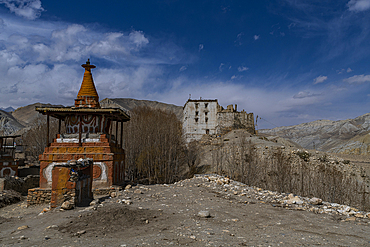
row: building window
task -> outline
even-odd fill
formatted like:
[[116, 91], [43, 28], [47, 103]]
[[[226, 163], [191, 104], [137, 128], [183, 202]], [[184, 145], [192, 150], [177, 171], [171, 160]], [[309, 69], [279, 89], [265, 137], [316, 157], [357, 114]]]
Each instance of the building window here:
[[198, 123], [198, 118], [195, 118], [195, 122]]
[[208, 114], [208, 112], [205, 112], [205, 116], [209, 115]]
[[208, 136], [209, 133], [209, 129], [206, 129], [206, 133]]
[[208, 122], [208, 118], [206, 116], [205, 120], [206, 124]]
[[196, 110], [195, 115], [198, 116], [199, 112], [197, 111]]
[[195, 103], [195, 108], [198, 108], [199, 104], [197, 103]]
[[205, 108], [207, 108], [208, 107], [208, 103], [205, 103]]

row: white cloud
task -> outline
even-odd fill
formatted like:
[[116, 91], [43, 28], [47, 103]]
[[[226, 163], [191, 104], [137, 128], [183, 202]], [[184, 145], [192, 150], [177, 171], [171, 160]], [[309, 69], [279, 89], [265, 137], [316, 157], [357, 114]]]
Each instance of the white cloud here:
[[258, 40], [260, 37], [260, 35], [254, 35], [253, 39], [254, 37], [254, 40]]
[[288, 29], [290, 29], [296, 26], [296, 23], [292, 22], [294, 23], [290, 23], [288, 26]]
[[42, 11], [44, 11], [44, 10], [41, 5], [41, 1], [39, 0], [0, 0], [0, 4], [4, 4], [9, 10], [17, 15], [25, 18], [30, 20], [34, 20], [40, 17]]
[[328, 77], [326, 76], [320, 76], [314, 79], [314, 83], [312, 84], [316, 84], [321, 83], [328, 79]]
[[234, 42], [236, 46], [240, 46], [244, 43], [242, 43], [242, 38], [244, 35], [244, 33], [242, 32], [238, 34], [236, 40]]
[[345, 79], [342, 81], [348, 82], [350, 84], [362, 84], [368, 82], [370, 82], [370, 75], [366, 75], [362, 74], [364, 75], [356, 75]]
[[183, 66], [178, 70], [181, 72], [186, 70], [187, 68], [187, 66]]
[[365, 11], [370, 9], [370, 0], [350, 0], [347, 5], [350, 11], [360, 12], [361, 11]]
[[238, 68], [239, 73], [240, 72], [241, 72], [249, 70], [249, 68], [248, 67], [240, 66]]
[[354, 71], [350, 68], [348, 68], [347, 71], [347, 73], [353, 72]]
[[204, 45], [203, 44], [199, 44], [199, 51], [203, 50], [204, 49]]
[[[133, 44], [135, 44], [137, 48], [140, 48], [148, 44], [149, 42], [149, 41], [144, 35], [142, 31], [137, 31], [133, 30], [129, 35], [129, 40], [133, 42]], [[122, 34], [120, 32], [117, 37], [117, 32], [116, 35], [113, 36], [113, 38], [118, 37], [117, 38], [122, 36]]]
[[225, 64], [223, 63], [221, 63], [219, 67], [219, 71], [221, 71], [222, 72], [224, 68]]
[[306, 91], [302, 91], [292, 97], [295, 99], [301, 99], [305, 98], [310, 97], [320, 96], [322, 94], [317, 94]]
[[48, 22], [38, 19], [31, 22], [12, 16], [6, 16], [1, 18], [0, 35], [1, 44], [0, 49], [0, 108], [10, 105], [17, 107], [39, 102], [68, 105], [72, 105], [82, 81], [83, 69], [79, 66], [91, 57], [91, 62], [96, 65], [97, 69], [93, 70], [94, 79], [100, 98], [111, 97], [125, 97], [144, 98], [153, 91], [158, 90], [167, 86], [163, 76], [166, 65], [177, 65], [191, 62], [192, 58], [186, 55], [181, 48], [167, 41], [153, 39], [149, 39], [143, 32], [134, 30], [130, 32], [105, 32], [101, 29], [97, 30], [81, 25], [62, 22]]

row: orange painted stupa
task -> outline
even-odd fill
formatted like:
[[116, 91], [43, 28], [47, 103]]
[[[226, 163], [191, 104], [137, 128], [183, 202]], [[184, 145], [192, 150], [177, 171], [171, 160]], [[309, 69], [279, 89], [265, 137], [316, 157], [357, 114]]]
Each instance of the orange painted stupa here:
[[[93, 160], [93, 180], [92, 184], [93, 188], [108, 188], [113, 185], [119, 185], [123, 183], [125, 179], [125, 155], [122, 147], [123, 141], [123, 123], [130, 120], [130, 116], [123, 110], [119, 108], [101, 108], [99, 104], [99, 97], [95, 87], [91, 71], [95, 66], [90, 64], [89, 60], [82, 66], [85, 70], [81, 86], [73, 107], [35, 107], [37, 111], [47, 116], [47, 123], [50, 116], [59, 120], [58, 134], [51, 144], [49, 141], [49, 128], [47, 128], [47, 146], [43, 154], [39, 156], [40, 166], [40, 189], [47, 189], [51, 187], [53, 179], [51, 173], [54, 166], [62, 164], [71, 160], [85, 159], [88, 158]], [[63, 122], [66, 130], [61, 134], [61, 126]]]
[[76, 99], [75, 100], [75, 107], [83, 107], [100, 108], [99, 101], [99, 97], [96, 89], [94, 83], [91, 71], [91, 69], [95, 68], [97, 66], [91, 65], [90, 64], [89, 58], [86, 63], [86, 64], [81, 65], [85, 70], [82, 83]]

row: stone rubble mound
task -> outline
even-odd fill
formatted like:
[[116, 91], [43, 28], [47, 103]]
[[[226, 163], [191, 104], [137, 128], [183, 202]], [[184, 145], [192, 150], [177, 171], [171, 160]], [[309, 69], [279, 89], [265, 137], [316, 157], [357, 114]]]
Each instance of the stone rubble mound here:
[[[295, 210], [299, 210], [310, 211], [319, 214], [324, 214], [341, 215], [346, 217], [365, 218], [370, 218], [370, 212], [364, 212], [350, 206], [327, 202], [315, 197], [311, 198], [294, 195], [290, 193], [280, 193], [263, 189], [256, 187], [251, 187], [244, 184], [222, 176], [214, 174], [209, 174], [207, 175], [196, 175], [191, 179], [203, 180], [203, 185], [214, 190], [227, 197], [234, 196], [241, 197], [239, 198], [245, 197], [248, 204], [252, 200], [261, 203], [268, 203], [275, 207], [282, 207]], [[175, 183], [181, 185], [182, 181]]]

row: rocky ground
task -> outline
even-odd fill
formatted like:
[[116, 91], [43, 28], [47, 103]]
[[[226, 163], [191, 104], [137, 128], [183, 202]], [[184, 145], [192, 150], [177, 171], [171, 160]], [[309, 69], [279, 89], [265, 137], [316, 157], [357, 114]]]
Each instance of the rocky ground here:
[[331, 246], [370, 246], [370, 214], [347, 206], [324, 202], [317, 198], [303, 198], [295, 195], [281, 194], [252, 187], [215, 175], [203, 175], [168, 185], [139, 185], [112, 193], [110, 197], [102, 197], [94, 201], [91, 206], [67, 210], [56, 209], [49, 211], [42, 205], [27, 208], [24, 203], [14, 204], [0, 209], [0, 246], [169, 246], [298, 246], [326, 245]]
[[2, 190], [4, 191], [0, 191], [0, 208], [4, 207], [10, 204], [12, 204], [21, 201], [22, 197], [22, 196], [20, 193], [13, 190]]

